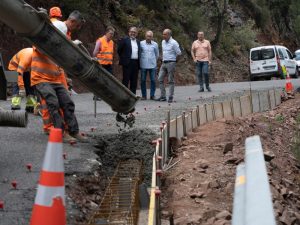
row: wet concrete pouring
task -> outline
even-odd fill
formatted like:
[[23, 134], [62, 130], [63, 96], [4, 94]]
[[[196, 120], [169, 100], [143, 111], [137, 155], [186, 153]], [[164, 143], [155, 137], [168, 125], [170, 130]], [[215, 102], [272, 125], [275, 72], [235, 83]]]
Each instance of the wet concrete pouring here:
[[77, 207], [79, 207], [82, 213], [74, 217], [75, 221], [75, 224], [83, 223], [98, 209], [106, 187], [111, 176], [113, 175], [118, 163], [121, 161], [132, 159], [142, 160], [144, 172], [143, 177], [143, 182], [148, 186], [150, 186], [152, 166], [152, 160], [154, 149], [152, 144], [151, 146], [151, 141], [157, 138], [157, 134], [148, 129], [134, 129], [129, 131], [124, 131], [118, 134], [108, 134], [101, 136], [96, 136], [92, 137], [98, 143], [94, 145], [95, 151], [99, 158], [95, 159], [99, 162], [99, 166], [96, 166], [90, 175], [80, 176], [75, 179], [70, 178], [72, 180], [69, 186], [69, 195]]

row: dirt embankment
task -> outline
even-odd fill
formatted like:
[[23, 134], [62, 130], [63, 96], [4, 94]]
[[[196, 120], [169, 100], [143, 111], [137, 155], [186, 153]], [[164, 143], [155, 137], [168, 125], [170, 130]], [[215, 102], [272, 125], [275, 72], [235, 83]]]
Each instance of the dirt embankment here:
[[174, 162], [179, 161], [177, 165], [166, 173], [164, 177], [163, 198], [163, 217], [167, 219], [173, 217], [176, 225], [196, 224], [221, 225], [230, 224], [232, 209], [236, 166], [244, 160], [244, 143], [246, 138], [253, 135], [260, 135], [266, 157], [266, 162], [272, 194], [277, 224], [284, 225], [293, 225], [300, 224], [300, 147], [300, 94], [295, 99], [285, 102], [278, 108], [269, 112], [251, 115], [246, 118], [241, 118], [233, 120], [222, 120], [207, 124], [197, 129], [195, 133], [191, 134], [188, 140], [184, 141], [175, 153]]

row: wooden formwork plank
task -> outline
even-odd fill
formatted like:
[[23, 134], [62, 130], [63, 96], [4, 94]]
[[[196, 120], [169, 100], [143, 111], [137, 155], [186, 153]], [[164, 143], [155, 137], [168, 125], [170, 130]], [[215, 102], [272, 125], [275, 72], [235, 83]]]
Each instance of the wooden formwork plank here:
[[200, 107], [199, 105], [199, 109], [198, 114], [200, 115], [198, 115], [200, 119], [200, 125], [202, 125], [206, 123], [207, 123], [206, 112], [205, 105], [201, 105]]
[[205, 106], [206, 108], [207, 122], [213, 121], [214, 119], [213, 105], [211, 104], [206, 104]]
[[184, 137], [183, 122], [182, 116], [179, 116], [176, 118], [177, 122], [177, 138], [180, 139]]
[[197, 111], [195, 108], [194, 111], [193, 109], [191, 113], [192, 119], [192, 129], [194, 129], [198, 127], [197, 118]]
[[235, 117], [239, 117], [242, 116], [241, 106], [240, 102], [240, 98], [234, 98], [233, 97], [232, 102], [233, 116]]
[[164, 140], [164, 144], [163, 142], [164, 146], [164, 152], [163, 165], [166, 163], [169, 157], [168, 152], [169, 152], [168, 149], [169, 151], [168, 147], [169, 149], [168, 142], [168, 131], [167, 126], [165, 126], [164, 131], [165, 135]]
[[177, 122], [176, 119], [174, 119], [170, 121], [170, 137], [173, 137], [177, 138], [176, 134], [177, 134], [176, 128], [177, 130], [176, 123]]
[[223, 110], [224, 118], [227, 119], [232, 119], [233, 115], [232, 111], [231, 102], [229, 101], [225, 101], [221, 104], [223, 105]]
[[217, 119], [215, 120], [220, 119], [224, 117], [222, 103], [214, 103], [214, 118]]
[[269, 94], [270, 105], [270, 109], [274, 109], [276, 106], [275, 91], [276, 90], [269, 90], [268, 94]]
[[270, 109], [269, 98], [268, 91], [262, 91], [260, 92], [259, 93], [260, 106], [261, 112], [262, 112], [266, 111]]
[[192, 131], [192, 126], [191, 115], [189, 112], [186, 116], [185, 114], [185, 119], [186, 129], [187, 134], [188, 133]]
[[259, 97], [259, 93], [257, 92], [253, 92], [251, 93], [252, 95], [252, 100], [251, 98], [252, 102], [252, 112], [260, 112], [260, 106]]
[[275, 89], [275, 98], [276, 106], [280, 104], [281, 104], [281, 90], [279, 89]]
[[241, 96], [240, 99], [241, 106], [242, 116], [244, 116], [248, 115], [252, 113], [251, 100], [249, 95], [245, 96]]

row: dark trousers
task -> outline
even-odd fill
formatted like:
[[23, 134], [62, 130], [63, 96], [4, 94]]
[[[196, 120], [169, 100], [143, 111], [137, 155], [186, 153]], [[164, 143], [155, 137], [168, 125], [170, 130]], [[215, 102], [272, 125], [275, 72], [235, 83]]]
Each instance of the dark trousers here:
[[196, 73], [198, 80], [200, 88], [201, 89], [203, 89], [203, 75], [204, 77], [205, 85], [208, 90], [209, 86], [209, 76], [208, 69], [209, 65], [207, 64], [210, 64], [206, 61], [197, 61], [196, 66]]
[[[139, 60], [135, 60], [131, 59], [129, 64], [125, 66], [123, 66], [123, 79], [122, 81], [123, 85], [124, 85], [131, 90], [132, 93], [136, 94], [137, 84], [138, 78], [139, 64]], [[130, 88], [129, 86], [130, 84]]]
[[107, 64], [109, 65], [100, 65], [110, 73], [113, 75], [113, 68], [112, 64]]
[[[35, 95], [34, 89], [35, 88], [31, 87], [30, 80], [30, 72], [24, 72], [23, 75], [23, 80], [26, 93], [26, 96], [31, 95]], [[19, 88], [18, 83], [14, 83], [12, 87], [13, 89], [13, 95], [18, 95], [19, 93]]]
[[[75, 114], [74, 115], [75, 107], [74, 102], [73, 102], [64, 86], [62, 84], [46, 83], [41, 83], [36, 85], [36, 89], [40, 96], [46, 100], [48, 110], [55, 128], [60, 128], [64, 131], [64, 120], [68, 126], [68, 130], [70, 134], [77, 134], [79, 131], [78, 123]], [[62, 109], [64, 114], [64, 119], [59, 112], [60, 107]]]

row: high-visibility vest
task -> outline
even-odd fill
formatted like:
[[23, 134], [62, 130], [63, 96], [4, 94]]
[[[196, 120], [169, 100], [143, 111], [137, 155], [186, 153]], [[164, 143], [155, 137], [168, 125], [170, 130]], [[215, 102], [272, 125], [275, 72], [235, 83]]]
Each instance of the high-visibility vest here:
[[9, 70], [18, 72], [19, 76], [18, 77], [18, 84], [19, 88], [24, 89], [24, 85], [23, 78], [22, 76], [24, 72], [26, 72], [30, 71], [31, 64], [32, 60], [33, 49], [31, 48], [25, 48], [21, 50], [16, 54], [13, 57], [10, 61], [8, 67]]
[[111, 39], [108, 43], [105, 36], [102, 37], [98, 39], [100, 41], [101, 45], [97, 55], [98, 62], [102, 65], [109, 65], [113, 63], [113, 57], [114, 43]]
[[47, 83], [57, 83], [62, 84], [64, 79], [65, 79], [63, 70], [45, 55], [41, 53], [36, 49], [33, 52], [32, 56], [31, 73], [31, 85], [33, 86], [37, 84], [46, 82]]

